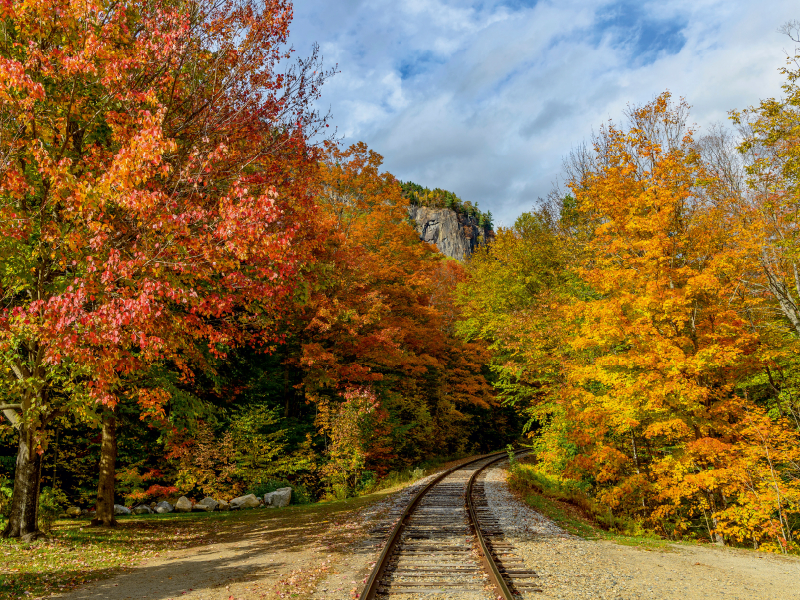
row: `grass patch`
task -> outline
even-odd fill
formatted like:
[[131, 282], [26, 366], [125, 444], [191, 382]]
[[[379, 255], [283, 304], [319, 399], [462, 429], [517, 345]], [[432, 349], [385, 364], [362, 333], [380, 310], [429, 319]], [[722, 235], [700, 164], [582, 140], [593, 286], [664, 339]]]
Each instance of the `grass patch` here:
[[118, 527], [110, 529], [91, 528], [88, 520], [60, 520], [55, 523], [50, 540], [31, 543], [0, 539], [0, 598], [11, 600], [45, 596], [55, 592], [67, 592], [91, 581], [112, 576], [130, 569], [143, 560], [158, 557], [167, 552], [204, 546], [211, 543], [236, 541], [247, 535], [258, 535], [287, 547], [312, 544], [327, 552], [338, 552], [347, 546], [359, 535], [359, 531], [348, 519], [348, 515], [383, 498], [385, 493], [338, 501], [286, 507], [282, 509], [256, 509], [244, 511], [203, 513], [176, 513], [118, 517]]
[[632, 535], [606, 530], [585, 515], [580, 508], [566, 502], [547, 497], [537, 492], [529, 492], [521, 496], [525, 503], [555, 522], [563, 529], [574, 535], [587, 539], [613, 541], [620, 544], [650, 549], [667, 550], [672, 542], [665, 540], [654, 534], [644, 532], [640, 534]]

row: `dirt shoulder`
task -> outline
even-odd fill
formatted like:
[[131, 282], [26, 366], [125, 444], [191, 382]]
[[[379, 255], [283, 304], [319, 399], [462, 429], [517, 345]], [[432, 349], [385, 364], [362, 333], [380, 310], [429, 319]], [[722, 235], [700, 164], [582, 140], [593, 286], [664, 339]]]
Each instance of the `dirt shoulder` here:
[[[216, 525], [214, 534], [206, 537], [204, 543], [190, 548], [164, 551], [112, 578], [94, 582], [75, 591], [57, 596], [66, 600], [134, 599], [141, 600], [170, 600], [179, 598], [189, 600], [230, 600], [270, 598], [307, 597], [314, 585], [362, 534], [367, 521], [361, 513], [387, 496], [381, 493], [348, 501], [293, 507], [277, 510], [259, 509], [232, 515]], [[208, 516], [200, 514], [192, 517], [201, 519]]]
[[773, 555], [757, 555], [743, 550], [705, 547], [670, 546], [667, 550], [651, 550], [621, 545], [608, 541], [594, 541], [554, 537], [541, 537], [537, 539], [513, 541], [527, 564], [539, 574], [542, 593], [536, 594], [537, 598], [679, 599], [775, 599], [800, 598], [800, 562], [796, 558]]

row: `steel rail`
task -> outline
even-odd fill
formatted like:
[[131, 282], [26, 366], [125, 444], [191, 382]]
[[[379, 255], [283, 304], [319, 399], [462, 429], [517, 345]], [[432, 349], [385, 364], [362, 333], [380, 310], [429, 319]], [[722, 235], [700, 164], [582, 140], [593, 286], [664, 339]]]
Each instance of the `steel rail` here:
[[[498, 590], [503, 600], [514, 600], [514, 596], [508, 587], [494, 559], [484, 537], [477, 514], [473, 504], [472, 495], [473, 485], [479, 475], [488, 467], [508, 457], [507, 455], [501, 456], [489, 462], [473, 473], [467, 485], [466, 498], [467, 507], [481, 551], [481, 558], [492, 582]], [[517, 451], [515, 455], [520, 453], [522, 451]]]
[[456, 471], [478, 462], [494, 457], [489, 463], [476, 471], [471, 478], [467, 488], [467, 503], [471, 520], [480, 543], [482, 558], [488, 566], [490, 577], [495, 585], [504, 595], [504, 600], [514, 600], [489, 552], [480, 530], [480, 526], [471, 501], [471, 485], [477, 474], [490, 465], [500, 461], [508, 456], [507, 451], [483, 456], [443, 471], [421, 489], [406, 507], [396, 523], [358, 600], [375, 600], [380, 582], [384, 575], [390, 559], [405, 527], [407, 519], [413, 512], [423, 497], [437, 484], [449, 475]]

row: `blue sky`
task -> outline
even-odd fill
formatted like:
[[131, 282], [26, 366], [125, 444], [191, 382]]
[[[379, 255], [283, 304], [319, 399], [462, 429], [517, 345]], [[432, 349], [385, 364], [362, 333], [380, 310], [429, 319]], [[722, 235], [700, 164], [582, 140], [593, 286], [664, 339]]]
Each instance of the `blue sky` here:
[[780, 94], [781, 77], [778, 72], [794, 43], [776, 30], [786, 21], [800, 18], [797, 0], [664, 0], [660, 1], [488, 0], [475, 2], [448, 0], [297, 0], [290, 41], [300, 55], [306, 55], [316, 40], [328, 67], [338, 64], [339, 73], [324, 86], [320, 108], [331, 108], [333, 120], [345, 144], [362, 141], [384, 156], [384, 167], [398, 177], [427, 186], [446, 188], [492, 212], [498, 225], [507, 225], [547, 194], [560, 173], [562, 158], [608, 119], [619, 120], [627, 104], [642, 104], [665, 90], [686, 98], [692, 106], [692, 120], [703, 129], [714, 123], [727, 121], [727, 112]]

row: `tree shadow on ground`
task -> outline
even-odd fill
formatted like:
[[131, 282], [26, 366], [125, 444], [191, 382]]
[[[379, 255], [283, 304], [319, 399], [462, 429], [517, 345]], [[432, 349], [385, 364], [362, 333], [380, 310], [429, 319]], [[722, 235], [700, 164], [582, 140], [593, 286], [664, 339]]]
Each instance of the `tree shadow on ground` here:
[[[285, 555], [314, 550], [335, 555], [362, 535], [349, 514], [355, 509], [364, 507], [381, 498], [355, 498], [342, 502], [289, 507], [285, 509], [258, 509], [233, 513], [197, 513], [120, 519], [118, 527], [110, 529], [88, 528], [86, 523], [74, 522], [64, 525], [58, 535], [59, 544], [70, 546], [74, 553], [92, 544], [113, 552], [128, 551], [132, 564], [140, 560], [142, 550], [156, 550], [160, 555], [155, 560], [128, 573], [120, 573], [124, 568], [86, 564], [86, 570], [73, 573], [44, 563], [35, 572], [7, 573], [4, 585], [9, 589], [29, 589], [36, 587], [46, 593], [62, 591], [63, 597], [73, 600], [125, 599], [162, 600], [179, 597], [190, 590], [203, 593], [202, 597], [224, 597], [225, 585], [230, 582], [244, 583], [255, 582], [269, 575], [292, 570], [295, 560]], [[75, 591], [68, 591], [81, 581], [95, 581]], [[171, 559], [167, 556], [174, 551], [179, 554]]]

